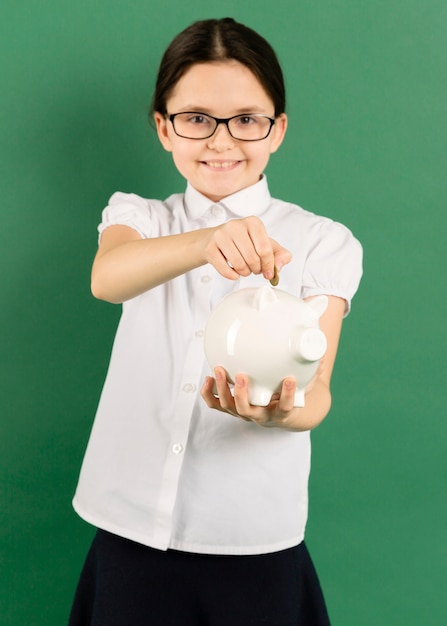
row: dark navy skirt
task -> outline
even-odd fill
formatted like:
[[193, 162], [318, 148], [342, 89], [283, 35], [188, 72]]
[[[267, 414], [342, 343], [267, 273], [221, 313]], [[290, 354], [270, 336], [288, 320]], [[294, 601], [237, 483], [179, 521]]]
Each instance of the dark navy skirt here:
[[166, 551], [156, 550], [106, 532], [99, 529], [95, 537], [81, 574], [68, 626], [329, 626], [329, 620], [318, 578], [305, 544], [271, 554], [243, 556], [223, 556], [195, 554], [170, 550]]

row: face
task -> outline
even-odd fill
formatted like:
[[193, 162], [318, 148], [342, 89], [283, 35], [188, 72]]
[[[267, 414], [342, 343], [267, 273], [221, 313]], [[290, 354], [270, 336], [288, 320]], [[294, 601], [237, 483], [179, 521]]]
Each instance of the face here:
[[[172, 153], [175, 164], [180, 173], [200, 192], [212, 200], [217, 201], [257, 182], [266, 167], [271, 153], [275, 152], [281, 144], [286, 130], [287, 120], [286, 115], [282, 114], [277, 118], [268, 137], [260, 141], [248, 142], [233, 139], [224, 124], [220, 124], [212, 137], [198, 140], [179, 137], [174, 132], [171, 122], [158, 112], [154, 115], [159, 138], [164, 148]], [[256, 113], [274, 117], [274, 104], [258, 80], [248, 68], [236, 61], [204, 63], [193, 65], [178, 81], [167, 102], [168, 114], [191, 111], [205, 113], [221, 118], [227, 118], [244, 113]]]

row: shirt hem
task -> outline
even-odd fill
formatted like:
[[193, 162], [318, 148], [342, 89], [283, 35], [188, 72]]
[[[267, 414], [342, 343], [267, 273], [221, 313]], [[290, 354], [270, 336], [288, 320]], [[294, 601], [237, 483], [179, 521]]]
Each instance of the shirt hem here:
[[302, 534], [290, 539], [265, 545], [241, 546], [228, 545], [228, 546], [204, 544], [197, 544], [179, 541], [171, 541], [169, 545], [169, 549], [185, 552], [199, 554], [226, 555], [231, 556], [258, 555], [279, 552], [299, 545], [304, 539], [304, 534]]
[[278, 542], [260, 545], [243, 546], [225, 545], [199, 544], [175, 540], [171, 540], [167, 542], [158, 542], [149, 539], [147, 535], [124, 528], [109, 521], [105, 521], [86, 511], [75, 497], [72, 502], [75, 511], [84, 521], [100, 529], [111, 533], [121, 537], [152, 548], [164, 551], [170, 549], [182, 552], [201, 554], [232, 556], [256, 555], [273, 553], [297, 546], [304, 540], [304, 532], [292, 538]]
[[147, 535], [142, 533], [137, 532], [113, 523], [108, 520], [104, 520], [100, 517], [97, 517], [89, 512], [80, 505], [76, 498], [72, 500], [72, 505], [76, 513], [86, 522], [99, 529], [109, 532], [118, 536], [146, 546], [165, 551], [168, 549], [168, 542], [158, 542], [149, 540]]

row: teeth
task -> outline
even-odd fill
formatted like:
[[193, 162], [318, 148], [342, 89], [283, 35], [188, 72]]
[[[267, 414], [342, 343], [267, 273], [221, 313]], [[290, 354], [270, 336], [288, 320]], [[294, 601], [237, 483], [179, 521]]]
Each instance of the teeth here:
[[210, 161], [206, 162], [208, 166], [215, 168], [220, 168], [220, 169], [224, 168], [228, 168], [236, 164], [237, 162], [238, 161], [224, 162], [217, 162]]

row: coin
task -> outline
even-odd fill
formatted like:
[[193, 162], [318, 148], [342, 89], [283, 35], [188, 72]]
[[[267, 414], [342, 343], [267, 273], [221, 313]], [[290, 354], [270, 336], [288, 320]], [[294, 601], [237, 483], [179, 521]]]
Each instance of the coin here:
[[279, 274], [277, 269], [275, 265], [274, 270], [274, 274], [273, 278], [269, 280], [270, 284], [273, 286], [277, 286], [279, 283]]

